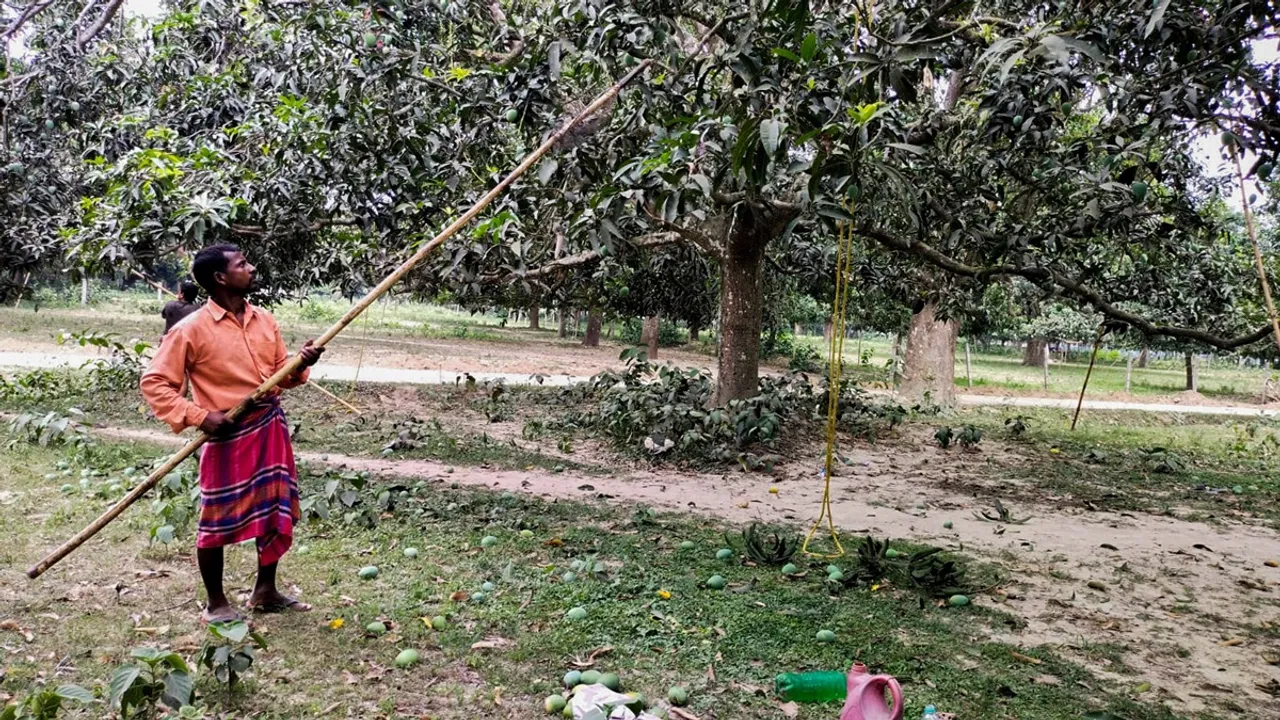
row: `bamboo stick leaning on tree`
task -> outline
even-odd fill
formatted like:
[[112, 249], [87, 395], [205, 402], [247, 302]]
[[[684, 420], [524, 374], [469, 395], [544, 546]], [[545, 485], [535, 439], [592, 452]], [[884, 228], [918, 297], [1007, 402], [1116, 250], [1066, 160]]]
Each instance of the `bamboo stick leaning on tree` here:
[[1080, 392], [1077, 405], [1072, 420], [1070, 428], [1071, 432], [1075, 429], [1081, 412], [1083, 400], [1085, 395], [1099, 350], [1101, 342], [1107, 330], [1107, 326], [1104, 322], [1099, 327], [1093, 346], [1087, 371]]
[[1233, 141], [1228, 145], [1232, 158], [1236, 166], [1246, 227], [1251, 243], [1257, 272], [1263, 292], [1266, 309], [1273, 328], [1273, 335], [1278, 349], [1280, 349], [1280, 321], [1277, 317], [1277, 311], [1272, 296], [1261, 253], [1252, 211], [1240, 158], [1236, 145]]
[[[425, 258], [468, 224], [543, 157], [552, 150], [578, 126], [614, 101], [623, 88], [654, 63], [652, 59], [645, 59], [535, 149], [507, 176], [463, 214], [405, 261], [366, 295], [314, 342], [316, 347], [323, 347], [331, 341], [357, 317], [402, 279]], [[120, 515], [209, 439], [208, 435], [201, 433], [185, 445], [128, 494], [89, 525], [29, 569], [26, 574], [34, 580], [79, 547]], [[226, 414], [232, 421], [301, 367], [301, 355], [295, 355], [247, 398]]]

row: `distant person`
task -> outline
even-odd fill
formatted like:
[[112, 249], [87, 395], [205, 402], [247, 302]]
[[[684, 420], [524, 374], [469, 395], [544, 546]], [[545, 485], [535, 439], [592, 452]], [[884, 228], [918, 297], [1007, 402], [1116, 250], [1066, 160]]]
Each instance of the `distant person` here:
[[180, 286], [180, 290], [178, 298], [167, 303], [162, 310], [161, 314], [166, 323], [164, 331], [165, 336], [179, 322], [196, 311], [201, 307], [196, 301], [199, 287], [193, 282], [183, 282]]
[[[291, 359], [273, 315], [246, 302], [259, 280], [256, 269], [235, 245], [215, 245], [203, 249], [193, 258], [192, 273], [211, 299], [189, 319], [176, 325], [161, 345], [141, 380], [142, 394], [157, 417], [169, 424], [175, 433], [192, 426], [213, 437], [205, 446], [198, 466], [201, 501], [196, 537], [196, 558], [208, 598], [202, 618], [206, 623], [241, 619], [241, 614], [230, 604], [223, 587], [224, 547], [255, 539], [258, 552], [258, 575], [247, 608], [263, 612], [309, 611], [312, 607], [277, 590], [277, 563], [292, 545], [295, 524], [301, 518], [296, 472], [288, 425], [278, 397], [280, 390], [302, 385], [324, 349], [307, 342], [300, 351], [302, 367], [233, 421], [225, 415]], [[189, 378], [194, 401], [185, 400], [180, 389]]]

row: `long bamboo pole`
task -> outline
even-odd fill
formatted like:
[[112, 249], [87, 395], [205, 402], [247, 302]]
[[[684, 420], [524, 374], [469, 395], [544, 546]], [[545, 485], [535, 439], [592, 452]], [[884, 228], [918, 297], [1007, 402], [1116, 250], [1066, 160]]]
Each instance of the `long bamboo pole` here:
[[[622, 90], [654, 62], [650, 59], [645, 59], [534, 150], [507, 176], [463, 214], [405, 261], [349, 310], [313, 343], [321, 348], [331, 341], [356, 318], [396, 284], [433, 251], [466, 226], [544, 156], [552, 150], [576, 127], [613, 101]], [[26, 574], [34, 580], [91, 538], [154, 487], [159, 481], [210, 439], [208, 435], [201, 433], [185, 445], [128, 494], [89, 525], [29, 569]], [[301, 355], [296, 355], [247, 398], [226, 414], [233, 420], [282, 382], [300, 369], [302, 361]]]
[[320, 392], [335, 402], [339, 403], [355, 415], [361, 415], [362, 413], [358, 408], [319, 385], [313, 382], [308, 382], [307, 385]]

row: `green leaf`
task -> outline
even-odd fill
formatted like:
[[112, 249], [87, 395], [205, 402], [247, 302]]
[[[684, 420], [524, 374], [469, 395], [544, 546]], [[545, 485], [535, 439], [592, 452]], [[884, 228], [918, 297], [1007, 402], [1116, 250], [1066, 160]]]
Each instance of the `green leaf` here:
[[242, 642], [249, 632], [249, 626], [243, 620], [233, 620], [209, 624], [210, 631], [217, 635], [218, 637], [227, 639], [237, 643]]
[[155, 529], [154, 534], [154, 538], [164, 544], [171, 544], [175, 538], [175, 528], [171, 525], [164, 525]]
[[1143, 37], [1146, 39], [1153, 33], [1155, 29], [1161, 25], [1164, 16], [1170, 4], [1170, 0], [1159, 0], [1154, 8], [1146, 26]]
[[146, 647], [140, 647], [138, 648], [134, 648], [131, 652], [131, 657], [141, 659], [148, 662], [153, 662], [161, 656], [162, 652], [154, 648]]
[[70, 700], [74, 700], [83, 703], [93, 703], [96, 699], [93, 693], [79, 686], [72, 684], [66, 684], [56, 687], [55, 694], [59, 697]]
[[178, 654], [174, 652], [168, 652], [159, 658], [160, 662], [179, 672], [189, 673], [190, 669], [185, 660]]
[[165, 678], [162, 700], [165, 704], [174, 709], [178, 709], [191, 703], [191, 699], [194, 686], [193, 677], [186, 672], [172, 671]]
[[772, 53], [776, 56], [788, 59], [797, 63], [801, 63], [802, 61], [801, 57], [789, 50], [784, 48], [773, 48]]
[[890, 147], [905, 151], [915, 155], [924, 155], [926, 151], [923, 147], [916, 145], [904, 143], [888, 143], [887, 145]]
[[238, 674], [242, 674], [249, 669], [253, 662], [253, 658], [243, 652], [239, 652], [231, 656], [229, 661], [229, 665], [232, 671]]
[[553, 158], [545, 158], [540, 166], [537, 175], [538, 179], [541, 184], [546, 185], [557, 170], [559, 162]]
[[816, 54], [818, 43], [817, 35], [814, 33], [810, 33], [802, 40], [800, 55], [806, 63], [811, 61]]
[[759, 131], [761, 142], [767, 154], [771, 157], [777, 153], [784, 124], [777, 120], [770, 118], [761, 122]]
[[137, 664], [123, 665], [115, 671], [109, 683], [110, 695], [110, 701], [113, 707], [120, 707], [125, 693], [130, 689], [140, 676], [143, 668]]

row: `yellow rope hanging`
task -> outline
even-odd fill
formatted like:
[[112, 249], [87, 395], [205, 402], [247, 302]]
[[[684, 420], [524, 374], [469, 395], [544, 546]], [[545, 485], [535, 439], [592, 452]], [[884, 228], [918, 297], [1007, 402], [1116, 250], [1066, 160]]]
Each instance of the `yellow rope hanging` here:
[[[823, 477], [825, 483], [820, 514], [808, 532], [801, 548], [803, 555], [836, 559], [844, 555], [845, 551], [840, 542], [831, 507], [831, 481], [835, 468], [840, 389], [843, 365], [843, 349], [846, 327], [846, 317], [849, 293], [849, 277], [852, 265], [853, 227], [843, 222], [838, 225], [838, 243], [836, 263], [835, 291], [832, 313], [832, 326], [828, 358], [829, 377], [828, 384], [828, 406], [826, 430], [826, 444]], [[808, 546], [825, 520], [835, 552], [825, 554], [811, 551]], [[846, 203], [846, 211], [852, 210]]]

